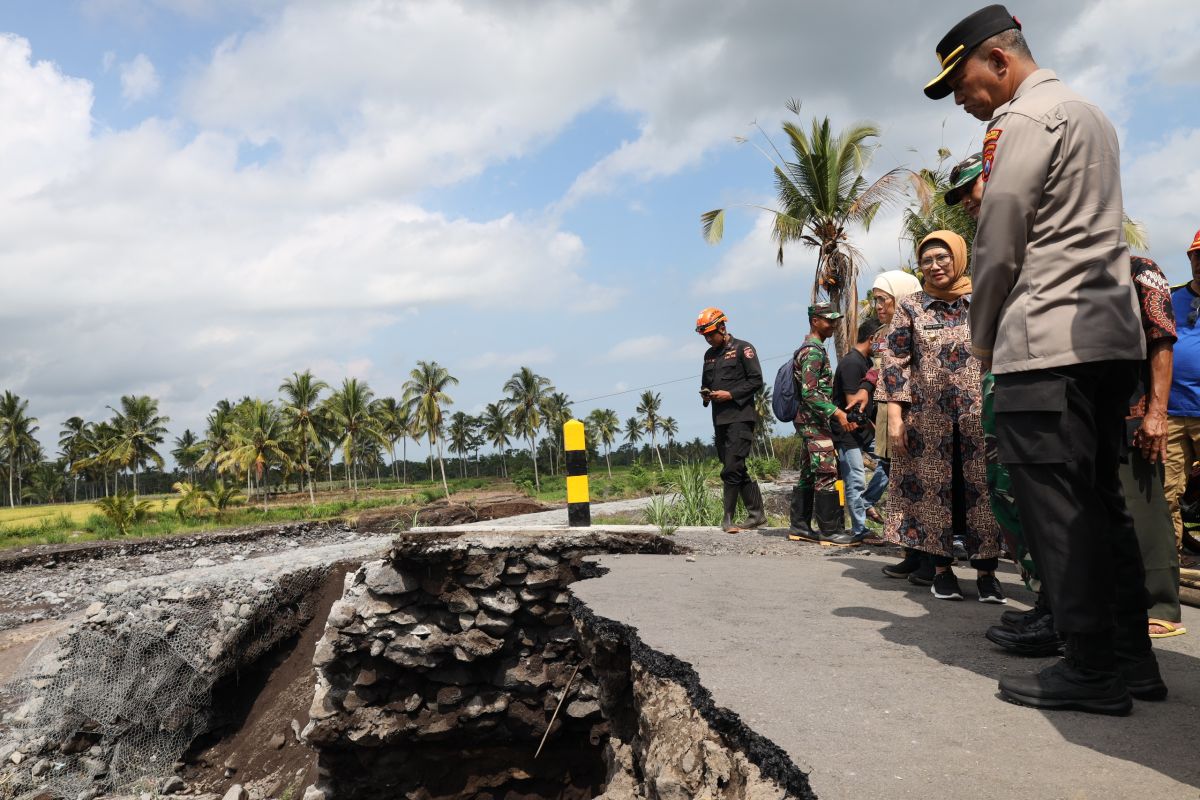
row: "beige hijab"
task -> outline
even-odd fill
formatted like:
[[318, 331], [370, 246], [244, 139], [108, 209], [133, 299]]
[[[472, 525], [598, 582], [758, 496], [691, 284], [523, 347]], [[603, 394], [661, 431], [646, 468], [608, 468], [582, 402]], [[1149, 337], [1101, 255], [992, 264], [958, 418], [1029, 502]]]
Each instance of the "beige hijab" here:
[[951, 253], [953, 260], [953, 271], [954, 279], [947, 289], [938, 289], [926, 281], [922, 288], [930, 296], [947, 301], [952, 301], [972, 292], [972, 282], [970, 277], [965, 274], [968, 266], [966, 241], [958, 234], [948, 230], [939, 230], [931, 233], [922, 239], [916, 249], [918, 260], [923, 249], [927, 244], [936, 243], [944, 245]]

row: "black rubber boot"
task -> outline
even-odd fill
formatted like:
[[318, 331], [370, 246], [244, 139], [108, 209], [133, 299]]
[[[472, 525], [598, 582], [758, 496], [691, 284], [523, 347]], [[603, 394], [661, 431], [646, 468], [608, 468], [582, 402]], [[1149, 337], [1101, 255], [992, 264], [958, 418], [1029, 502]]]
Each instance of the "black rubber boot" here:
[[1071, 634], [1067, 636], [1066, 654], [1063, 659], [1033, 676], [1007, 676], [998, 681], [1002, 698], [1015, 703], [1046, 709], [1073, 709], [1091, 713], [1115, 715], [1126, 715], [1133, 709], [1131, 696], [1118, 669], [1113, 649], [1113, 638], [1110, 632], [1086, 634]]
[[1016, 630], [1021, 630], [1039, 618], [1052, 615], [1049, 605], [1043, 594], [1039, 593], [1035, 605], [1032, 609], [1023, 612], [1014, 610], [1006, 611], [1001, 615], [1001, 626]]
[[737, 485], [731, 485], [727, 483], [723, 485], [723, 511], [722, 530], [727, 533], [736, 533], [741, 529], [733, 523], [733, 519], [736, 512], [737, 501], [740, 495], [740, 491], [741, 487]]
[[1053, 615], [1047, 613], [1027, 618], [1027, 623], [1019, 627], [993, 626], [986, 631], [985, 636], [988, 640], [1017, 655], [1033, 657], [1044, 657], [1058, 654], [1063, 645], [1063, 640], [1055, 629]]
[[819, 541], [819, 536], [815, 534], [811, 526], [814, 503], [814, 488], [810, 486], [806, 487], [795, 486], [792, 491], [789, 513], [789, 540], [794, 541], [806, 540], [813, 541]]
[[741, 486], [740, 495], [748, 514], [747, 519], [739, 526], [744, 529], [754, 529], [763, 525], [768, 521], [765, 513], [761, 491], [757, 483], [753, 481], [749, 481]]
[[830, 491], [817, 492], [815, 496], [815, 515], [819, 529], [820, 542], [824, 545], [833, 546], [856, 546], [860, 544], [844, 527], [844, 512], [838, 492]]

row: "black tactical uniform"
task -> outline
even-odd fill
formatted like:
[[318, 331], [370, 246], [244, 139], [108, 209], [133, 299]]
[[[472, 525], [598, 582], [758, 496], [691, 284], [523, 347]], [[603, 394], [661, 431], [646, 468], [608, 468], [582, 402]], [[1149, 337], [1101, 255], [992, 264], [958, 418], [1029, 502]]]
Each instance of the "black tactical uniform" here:
[[713, 391], [728, 391], [732, 396], [732, 400], [721, 402], [711, 401], [717, 453], [722, 463], [721, 477], [724, 485], [725, 528], [731, 527], [737, 499], [740, 495], [752, 520], [763, 519], [761, 493], [756, 483], [750, 479], [746, 469], [746, 460], [751, 451], [756, 421], [755, 396], [764, 385], [761, 367], [755, 348], [748, 342], [731, 337], [726, 344], [710, 348], [705, 352], [701, 388]]

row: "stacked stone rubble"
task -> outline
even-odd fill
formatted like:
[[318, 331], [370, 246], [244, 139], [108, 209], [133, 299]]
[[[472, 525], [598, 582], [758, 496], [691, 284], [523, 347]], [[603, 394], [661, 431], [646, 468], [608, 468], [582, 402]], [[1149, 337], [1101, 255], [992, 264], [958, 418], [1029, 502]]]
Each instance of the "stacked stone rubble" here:
[[[317, 684], [306, 737], [319, 750], [320, 791], [330, 797], [416, 797], [503, 796], [508, 790], [543, 796], [590, 797], [604, 784], [604, 769], [598, 748], [608, 737], [608, 724], [601, 713], [592, 669], [580, 659], [566, 587], [580, 577], [586, 555], [599, 552], [670, 551], [670, 543], [651, 535], [580, 534], [535, 536], [475, 535], [428, 541], [413, 533], [401, 538], [388, 559], [367, 565], [348, 577], [344, 598], [333, 606], [324, 637], [316, 650]], [[532, 758], [569, 681], [570, 688], [540, 761]]]

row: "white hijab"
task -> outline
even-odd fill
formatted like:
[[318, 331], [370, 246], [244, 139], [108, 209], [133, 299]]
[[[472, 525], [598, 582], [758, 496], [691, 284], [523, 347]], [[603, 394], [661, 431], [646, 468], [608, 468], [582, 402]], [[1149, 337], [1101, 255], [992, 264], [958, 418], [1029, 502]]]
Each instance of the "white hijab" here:
[[923, 290], [920, 281], [913, 275], [902, 270], [891, 270], [882, 273], [875, 278], [872, 288], [884, 291], [890, 295], [898, 302], [905, 297]]

